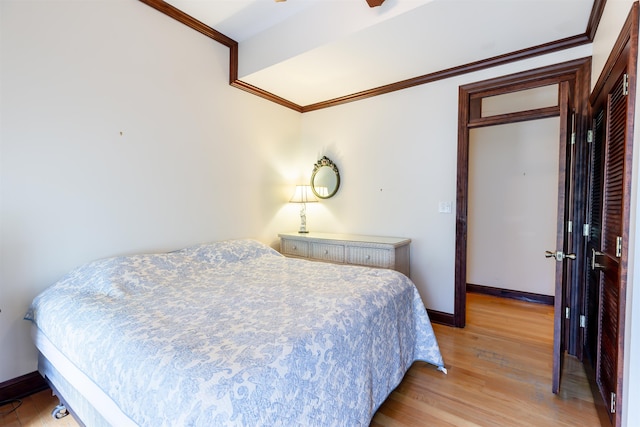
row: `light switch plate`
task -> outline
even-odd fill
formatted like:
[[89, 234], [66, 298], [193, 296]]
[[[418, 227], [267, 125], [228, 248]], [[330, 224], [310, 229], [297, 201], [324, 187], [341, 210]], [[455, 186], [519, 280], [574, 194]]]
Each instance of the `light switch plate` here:
[[448, 201], [440, 201], [439, 204], [438, 209], [439, 213], [452, 213], [452, 202]]

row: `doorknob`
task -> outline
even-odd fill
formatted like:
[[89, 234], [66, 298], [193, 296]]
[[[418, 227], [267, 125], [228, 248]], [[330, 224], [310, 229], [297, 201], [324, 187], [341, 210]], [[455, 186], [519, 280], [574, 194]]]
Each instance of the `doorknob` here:
[[573, 260], [577, 259], [576, 258], [576, 255], [572, 253], [570, 254], [566, 254], [561, 251], [545, 251], [545, 257], [548, 258], [555, 258], [558, 262], [562, 261], [566, 258]]

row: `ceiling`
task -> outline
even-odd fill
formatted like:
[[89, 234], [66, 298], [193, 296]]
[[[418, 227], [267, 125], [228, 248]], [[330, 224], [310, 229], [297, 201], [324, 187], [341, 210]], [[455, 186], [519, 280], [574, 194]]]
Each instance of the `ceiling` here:
[[271, 0], [165, 0], [166, 2], [239, 43], [238, 79], [302, 106], [317, 103], [404, 80], [574, 36], [585, 34], [595, 0], [387, 0], [379, 7], [370, 8], [365, 0], [290, 0], [282, 2]]

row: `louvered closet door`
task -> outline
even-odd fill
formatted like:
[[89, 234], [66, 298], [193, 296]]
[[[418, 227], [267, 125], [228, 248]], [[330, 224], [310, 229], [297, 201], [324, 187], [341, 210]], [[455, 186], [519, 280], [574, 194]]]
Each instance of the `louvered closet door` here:
[[617, 388], [618, 374], [619, 328], [620, 321], [619, 314], [620, 301], [621, 269], [620, 261], [622, 254], [624, 179], [625, 141], [627, 98], [624, 93], [624, 73], [617, 81], [607, 100], [605, 131], [605, 161], [603, 189], [601, 252], [594, 257], [600, 271], [600, 300], [598, 353], [596, 371], [596, 379], [604, 400], [609, 406], [610, 414], [615, 413], [615, 395]]
[[590, 225], [588, 234], [587, 253], [590, 258], [587, 275], [586, 298], [586, 324], [585, 355], [590, 365], [595, 368], [597, 363], [598, 345], [599, 341], [598, 334], [599, 330], [601, 270], [599, 266], [599, 256], [602, 246], [602, 218], [604, 166], [605, 114], [605, 110], [601, 109], [594, 117], [593, 128], [594, 137], [590, 144], [589, 167], [589, 190], [587, 216], [585, 223]]

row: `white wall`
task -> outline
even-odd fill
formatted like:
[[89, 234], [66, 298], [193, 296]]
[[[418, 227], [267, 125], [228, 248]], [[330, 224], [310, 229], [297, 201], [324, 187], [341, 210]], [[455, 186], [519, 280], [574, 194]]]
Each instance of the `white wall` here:
[[1, 56], [0, 239], [0, 382], [36, 370], [36, 355], [29, 333], [29, 322], [21, 320], [33, 296], [75, 266], [92, 259], [133, 252], [168, 250], [208, 240], [251, 237], [273, 244], [280, 230], [297, 220], [297, 209], [286, 206], [289, 194], [298, 179], [299, 114], [228, 86], [228, 49], [137, 1], [0, 1]]
[[551, 296], [555, 295], [555, 276], [556, 262], [543, 256], [546, 250], [554, 251], [562, 248], [556, 248], [558, 199], [560, 118], [551, 118], [472, 129], [469, 134], [469, 158], [467, 240], [467, 283], [478, 285]]
[[[309, 175], [316, 160], [325, 154], [340, 167], [342, 185], [336, 197], [313, 205], [314, 211], [308, 213], [309, 228], [313, 230], [407, 237], [411, 238], [411, 275], [428, 308], [453, 314], [454, 296], [455, 237], [455, 213], [457, 150], [458, 90], [460, 85], [591, 55], [590, 45], [571, 50], [478, 72], [327, 109], [306, 113], [302, 117], [302, 148], [301, 161], [309, 164]], [[438, 213], [439, 201], [452, 202], [453, 214]]]

